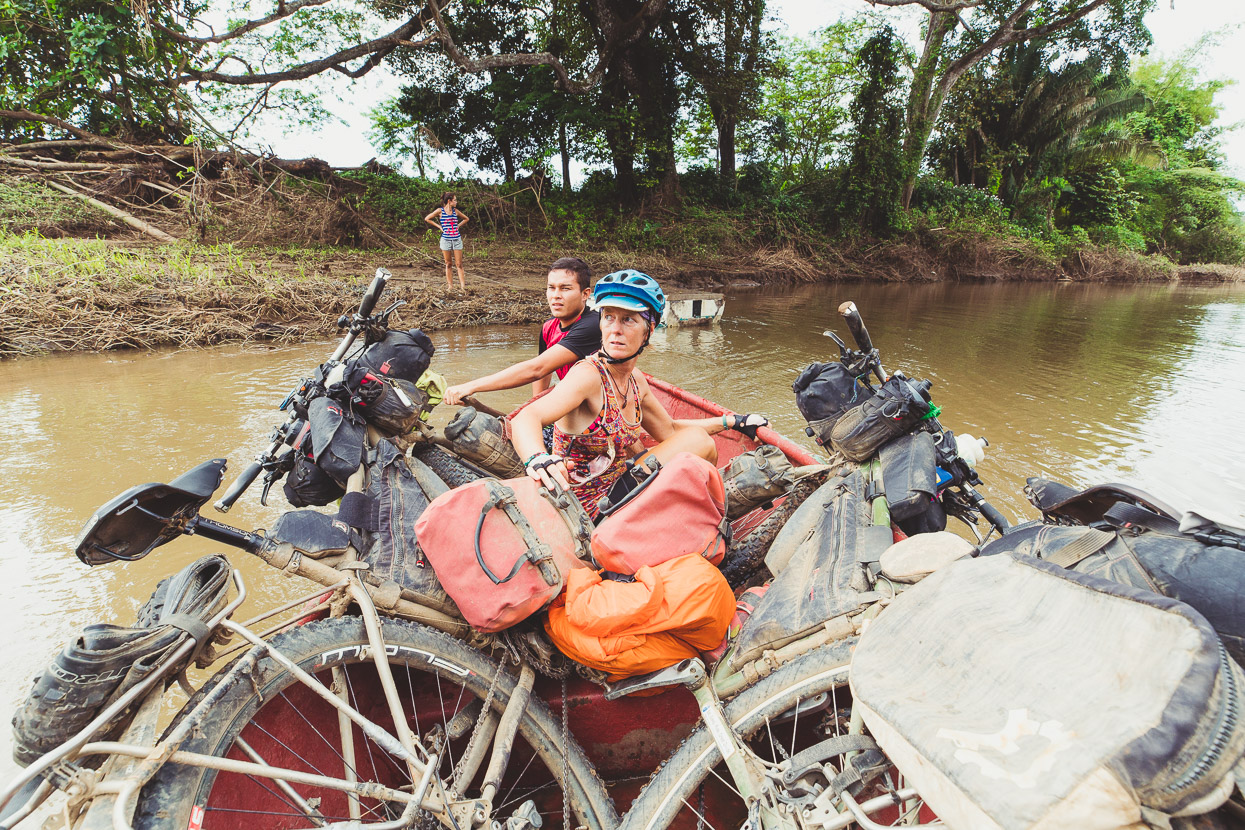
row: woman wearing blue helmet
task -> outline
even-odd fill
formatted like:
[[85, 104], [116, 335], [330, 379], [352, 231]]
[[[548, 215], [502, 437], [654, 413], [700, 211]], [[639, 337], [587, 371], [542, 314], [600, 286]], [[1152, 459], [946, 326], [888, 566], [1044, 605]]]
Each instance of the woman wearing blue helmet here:
[[[512, 420], [512, 440], [530, 475], [548, 487], [572, 490], [593, 518], [599, 513], [599, 501], [620, 481], [629, 458], [651, 454], [664, 463], [680, 452], [690, 452], [716, 463], [716, 449], [710, 435], [732, 427], [755, 437], [757, 427], [769, 423], [762, 416], [754, 415], [675, 421], [651, 392], [648, 383], [636, 365], [666, 307], [665, 293], [652, 277], [629, 268], [600, 278], [593, 291], [591, 306], [601, 314], [602, 350], [578, 363], [552, 391], [523, 408]], [[553, 423], [553, 452], [545, 452], [541, 428]], [[660, 443], [646, 453], [640, 439], [644, 432]]]

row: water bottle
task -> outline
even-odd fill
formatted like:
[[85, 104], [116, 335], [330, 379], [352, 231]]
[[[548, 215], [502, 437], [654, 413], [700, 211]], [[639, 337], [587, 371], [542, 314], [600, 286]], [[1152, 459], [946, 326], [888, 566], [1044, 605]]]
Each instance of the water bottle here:
[[969, 434], [957, 434], [955, 437], [957, 453], [970, 467], [975, 467], [985, 456], [985, 447], [989, 445], [985, 437], [977, 438]]

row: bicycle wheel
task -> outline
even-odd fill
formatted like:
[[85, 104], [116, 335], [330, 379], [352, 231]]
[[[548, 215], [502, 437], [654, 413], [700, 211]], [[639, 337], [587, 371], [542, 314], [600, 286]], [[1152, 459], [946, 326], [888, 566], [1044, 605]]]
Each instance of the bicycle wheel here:
[[[406, 765], [352, 726], [353, 742], [344, 741], [336, 710], [271, 659], [263, 658], [252, 672], [240, 674], [181, 750], [256, 762], [249, 749], [269, 765], [346, 780], [369, 781], [409, 793], [413, 787]], [[329, 788], [170, 763], [165, 765], [142, 791], [134, 827], [271, 830], [309, 826], [359, 817], [363, 826], [400, 817], [404, 805], [397, 800], [355, 799]], [[481, 653], [448, 636], [411, 622], [384, 620], [382, 627], [390, 664], [409, 726], [427, 747], [439, 747], [441, 761], [437, 774], [448, 792], [473, 732], [488, 720], [478, 717], [491, 688], [497, 705], [508, 702], [517, 680]], [[576, 821], [592, 828], [613, 828], [618, 823], [613, 805], [583, 752], [572, 739], [564, 756], [561, 725], [542, 701], [532, 698], [520, 723], [518, 736], [494, 803], [493, 817], [504, 820], [526, 800], [533, 799], [547, 826], [562, 826], [564, 796], [561, 783], [569, 774], [568, 798]], [[360, 713], [393, 735], [393, 723], [369, 654], [362, 619], [347, 617], [314, 622], [275, 637], [271, 644], [290, 660], [342, 695]], [[487, 752], [476, 773], [458, 789], [465, 798], [477, 795], [489, 761]], [[186, 713], [210, 690], [211, 682], [187, 704]], [[426, 826], [442, 826], [429, 815]]]
[[[725, 707], [728, 719], [762, 760], [778, 763], [828, 739], [846, 735], [851, 715], [850, 694], [846, 686], [850, 657], [849, 642], [805, 654], [733, 698]], [[701, 723], [643, 789], [625, 816], [620, 830], [664, 830], [668, 828], [740, 828], [748, 818], [747, 811], [707, 727]], [[828, 783], [829, 777], [820, 768], [777, 788], [779, 801], [789, 806], [786, 815], [801, 814], [805, 828], [856, 826], [842, 818], [820, 823], [803, 810]], [[857, 802], [865, 803], [902, 788], [902, 778], [877, 750], [869, 751], [863, 785], [849, 790]], [[889, 799], [886, 809], [874, 802], [870, 820], [889, 827], [931, 820], [933, 816], [919, 801]], [[834, 755], [820, 760], [843, 772], [844, 755]]]

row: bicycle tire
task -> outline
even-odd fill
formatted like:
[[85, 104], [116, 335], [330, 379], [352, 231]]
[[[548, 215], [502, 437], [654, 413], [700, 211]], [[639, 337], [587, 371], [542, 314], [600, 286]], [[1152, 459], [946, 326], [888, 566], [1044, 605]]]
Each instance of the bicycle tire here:
[[754, 580], [758, 574], [768, 574], [764, 558], [775, 538], [795, 512], [821, 484], [821, 480], [806, 480], [797, 483], [786, 497], [760, 524], [737, 543], [730, 546], [720, 567], [732, 588], [751, 587], [746, 584]]
[[[781, 744], [781, 753], [792, 754], [833, 734], [845, 732], [850, 718], [850, 694], [846, 687], [853, 639], [804, 654], [737, 695], [726, 706], [727, 719], [762, 757], [768, 756], [761, 743]], [[664, 830], [671, 827], [736, 828], [748, 817], [742, 802], [721, 804], [739, 796], [727, 782], [731, 780], [708, 728], [701, 722], [646, 784], [624, 817], [620, 830]], [[827, 701], [807, 713], [800, 711], [791, 722], [783, 722], [783, 715], [818, 699], [825, 692]], [[800, 718], [804, 718], [805, 731], [815, 733], [804, 743], [793, 742], [787, 750], [785, 731], [800, 736]]]
[[[346, 775], [335, 711], [270, 658], [264, 657], [252, 672], [241, 674], [181, 748], [187, 751], [249, 760], [233, 744], [250, 724], [246, 738], [272, 765], [305, 771], [336, 764], [338, 769], [319, 772], [340, 778]], [[395, 678], [413, 729], [422, 736], [448, 727], [453, 714], [486, 697], [492, 685], [497, 707], [508, 702], [517, 679], [483, 654], [440, 632], [407, 621], [383, 620], [382, 629]], [[163, 828], [280, 828], [309, 826], [305, 813], [270, 780], [168, 762], [142, 790], [134, 823], [136, 830]], [[494, 800], [495, 816], [506, 816], [524, 799], [512, 790], [518, 784], [530, 789], [534, 778], [526, 766], [509, 782], [526, 755], [542, 760], [546, 775], [536, 788], [544, 815], [562, 812], [563, 794], [557, 782], [567, 770], [572, 782], [568, 803], [579, 822], [591, 828], [614, 829], [619, 818], [594, 769], [572, 737], [563, 756], [562, 727], [544, 702], [533, 696], [523, 716], [503, 787]], [[364, 698], [357, 688], [375, 674], [374, 664], [366, 653], [367, 635], [360, 617], [319, 620], [272, 638], [273, 647], [330, 686], [333, 667], [343, 667], [352, 705], [375, 723], [393, 732], [386, 705], [380, 693]], [[405, 768], [356, 729], [355, 775], [397, 787], [410, 785]], [[297, 784], [298, 795], [318, 806], [327, 820], [348, 820], [345, 794]], [[458, 757], [447, 738], [442, 775], [448, 777]], [[188, 712], [214, 687], [208, 682], [181, 711]], [[311, 721], [320, 719], [326, 727], [316, 733]], [[384, 804], [364, 804], [382, 815]], [[459, 737], [459, 754], [468, 738]]]
[[427, 443], [415, 445], [411, 453], [427, 466], [452, 489], [487, 476], [485, 473], [442, 447]]

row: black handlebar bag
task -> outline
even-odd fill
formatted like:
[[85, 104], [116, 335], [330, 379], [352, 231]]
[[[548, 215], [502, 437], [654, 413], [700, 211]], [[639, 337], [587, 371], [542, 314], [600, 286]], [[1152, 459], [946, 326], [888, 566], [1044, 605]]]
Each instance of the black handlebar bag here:
[[1003, 555], [962, 560], [940, 569], [895, 599], [861, 634], [849, 668], [852, 698], [872, 736], [947, 826], [1031, 830], [1167, 827], [1166, 816], [1204, 814], [1224, 803], [1235, 787], [1234, 769], [1245, 753], [1245, 679], [1205, 618], [1190, 606], [1163, 596], [1066, 570], [1032, 557]]
[[837, 421], [849, 410], [873, 395], [874, 390], [863, 377], [854, 377], [840, 362], [812, 363], [804, 369], [793, 384], [792, 388], [796, 395], [797, 408], [808, 423], [811, 435], [823, 446], [829, 446], [831, 431]]
[[357, 359], [357, 363], [368, 368], [377, 375], [404, 380], [412, 384], [417, 383], [430, 364], [434, 351], [434, 347], [429, 337], [417, 328], [407, 331], [389, 330], [383, 339], [369, 345]]
[[869, 460], [879, 449], [892, 440], [911, 431], [934, 411], [930, 403], [909, 380], [896, 376], [888, 379], [879, 389], [876, 394], [842, 415], [833, 426], [830, 434], [831, 446], [849, 460], [861, 463]]
[[292, 468], [287, 475], [283, 488], [284, 495], [289, 503], [296, 508], [326, 505], [342, 497], [345, 492], [344, 488], [316, 465], [313, 459], [300, 451], [295, 450], [297, 454]]

